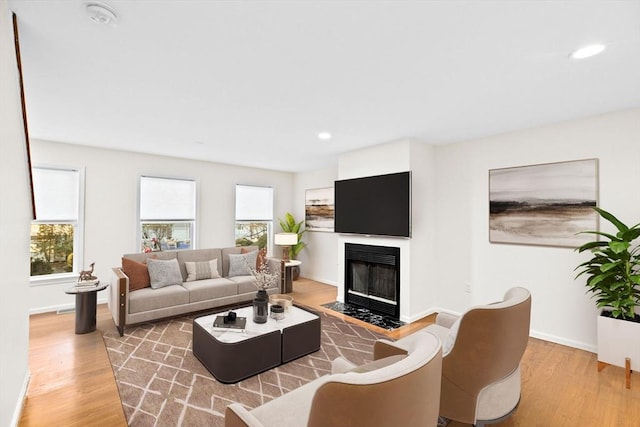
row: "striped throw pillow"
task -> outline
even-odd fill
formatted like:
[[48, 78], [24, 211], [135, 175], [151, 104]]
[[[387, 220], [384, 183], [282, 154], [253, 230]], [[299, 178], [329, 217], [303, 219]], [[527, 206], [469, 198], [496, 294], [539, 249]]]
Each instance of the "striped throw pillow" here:
[[185, 262], [185, 266], [187, 271], [187, 282], [192, 281], [214, 278], [220, 277], [217, 267], [217, 258], [209, 261], [195, 262]]

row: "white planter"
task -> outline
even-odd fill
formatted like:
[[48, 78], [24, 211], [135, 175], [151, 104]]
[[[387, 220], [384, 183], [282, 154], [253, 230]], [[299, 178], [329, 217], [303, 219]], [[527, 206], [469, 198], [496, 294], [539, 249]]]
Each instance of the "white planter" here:
[[640, 323], [606, 317], [599, 315], [597, 322], [597, 333], [598, 361], [625, 368], [625, 358], [631, 358], [631, 371], [640, 371]]

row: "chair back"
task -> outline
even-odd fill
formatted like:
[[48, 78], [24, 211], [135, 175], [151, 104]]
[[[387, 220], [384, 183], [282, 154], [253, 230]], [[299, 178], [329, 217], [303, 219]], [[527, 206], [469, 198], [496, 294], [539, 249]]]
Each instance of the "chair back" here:
[[407, 356], [387, 366], [368, 372], [352, 372], [332, 375], [331, 381], [321, 386], [316, 392], [313, 398], [308, 427], [349, 426], [386, 427], [390, 426], [417, 427], [437, 426], [442, 366], [442, 352], [439, 340], [432, 333], [419, 331], [406, 338]]
[[476, 408], [479, 393], [485, 387], [513, 373], [518, 367], [527, 345], [529, 336], [531, 303], [531, 295], [526, 288], [517, 287], [508, 290], [502, 302], [472, 308], [461, 317], [455, 343], [449, 354], [443, 360], [441, 415], [456, 414], [455, 419], [471, 423], [475, 422]]

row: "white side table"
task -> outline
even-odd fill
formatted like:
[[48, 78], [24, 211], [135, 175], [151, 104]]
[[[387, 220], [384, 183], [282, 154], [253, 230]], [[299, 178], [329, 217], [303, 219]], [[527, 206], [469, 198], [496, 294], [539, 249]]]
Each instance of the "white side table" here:
[[290, 260], [285, 263], [285, 273], [284, 288], [281, 293], [292, 293], [293, 271], [294, 267], [298, 267], [303, 263], [298, 260]]

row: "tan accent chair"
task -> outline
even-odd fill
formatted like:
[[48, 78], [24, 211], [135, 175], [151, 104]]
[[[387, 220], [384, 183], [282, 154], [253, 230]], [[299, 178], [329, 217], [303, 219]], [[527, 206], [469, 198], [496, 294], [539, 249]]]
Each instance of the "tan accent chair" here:
[[[516, 409], [520, 400], [521, 381], [519, 365], [527, 345], [529, 336], [531, 301], [531, 294], [526, 288], [516, 287], [508, 290], [501, 302], [472, 308], [460, 317], [444, 314], [439, 314], [434, 325], [422, 329], [431, 332], [440, 338], [443, 344], [443, 368], [441, 392], [440, 415], [446, 418], [479, 426], [498, 422], [511, 415]], [[395, 344], [403, 347], [402, 339]]]
[[252, 410], [248, 410], [237, 402], [226, 408], [225, 427], [257, 426], [284, 427], [302, 426], [317, 427], [350, 426], [385, 427], [394, 426], [413, 427], [433, 427], [437, 425], [442, 358], [441, 344], [433, 334], [426, 332], [417, 332], [406, 339], [403, 350], [384, 340], [377, 341], [374, 346], [374, 361], [359, 368], [340, 358], [334, 361], [332, 372]]

